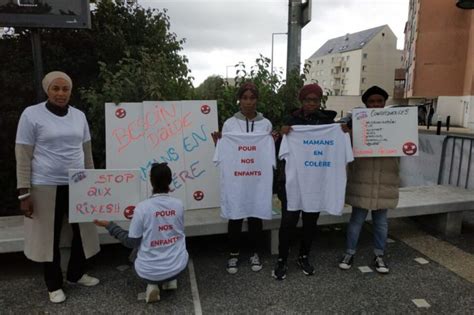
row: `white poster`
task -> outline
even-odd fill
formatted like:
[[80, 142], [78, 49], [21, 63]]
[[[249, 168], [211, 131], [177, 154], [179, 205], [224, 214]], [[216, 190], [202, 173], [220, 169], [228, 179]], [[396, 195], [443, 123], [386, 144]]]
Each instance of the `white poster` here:
[[121, 170], [69, 170], [69, 222], [91, 222], [95, 219], [120, 221], [132, 219], [134, 209], [137, 203], [146, 198], [146, 194], [140, 190], [140, 175], [138, 170], [129, 170], [123, 169]]
[[172, 195], [182, 200], [186, 209], [194, 209], [215, 207], [219, 206], [218, 174], [212, 162], [212, 158], [215, 148], [212, 140], [211, 133], [218, 130], [216, 101], [148, 101], [141, 103], [123, 103], [117, 104], [109, 103], [105, 104], [106, 118], [106, 154], [107, 168], [113, 169], [122, 168], [139, 168], [142, 188], [147, 191], [147, 195], [151, 195], [151, 187], [149, 183], [149, 172], [152, 164], [156, 162], [166, 162], [171, 169], [173, 174], [172, 182], [170, 186]]
[[417, 107], [395, 107], [393, 108], [374, 109], [360, 108], [353, 109], [353, 151], [355, 157], [398, 156], [418, 156], [418, 138]]

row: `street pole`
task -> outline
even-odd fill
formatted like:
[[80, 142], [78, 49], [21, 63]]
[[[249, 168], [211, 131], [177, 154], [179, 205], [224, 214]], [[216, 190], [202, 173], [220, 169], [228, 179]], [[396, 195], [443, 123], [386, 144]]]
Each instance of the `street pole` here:
[[228, 68], [231, 67], [236, 67], [233, 65], [227, 65], [226, 68], [226, 81], [228, 81]]
[[288, 80], [291, 72], [300, 70], [301, 46], [301, 22], [300, 24], [301, 16], [301, 0], [289, 0], [288, 30], [287, 53], [287, 66], [286, 79]]
[[31, 31], [32, 55], [33, 54], [34, 69], [35, 83], [36, 97], [38, 102], [44, 100], [44, 94], [41, 83], [43, 75], [43, 68], [41, 48], [40, 35], [39, 29], [35, 28], [32, 28]]
[[271, 54], [271, 76], [273, 76], [273, 66], [274, 50], [274, 35], [287, 35], [286, 31], [285, 33], [281, 32], [276, 32], [278, 33], [272, 33], [272, 37]]
[[305, 0], [304, 2], [301, 0], [289, 0], [288, 20], [287, 65], [286, 79], [288, 81], [290, 73], [295, 71], [299, 74], [300, 70], [301, 50], [301, 31], [303, 27], [311, 21], [311, 0]]

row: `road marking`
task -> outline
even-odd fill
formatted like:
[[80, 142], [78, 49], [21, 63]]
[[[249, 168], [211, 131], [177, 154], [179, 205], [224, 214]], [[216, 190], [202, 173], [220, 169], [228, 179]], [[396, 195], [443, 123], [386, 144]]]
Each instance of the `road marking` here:
[[421, 257], [416, 258], [414, 260], [420, 264], [428, 264], [429, 262], [429, 261]]
[[366, 266], [361, 266], [357, 268], [363, 273], [369, 273], [374, 271], [370, 268], [371, 267]]
[[189, 274], [191, 286], [191, 290], [192, 294], [195, 313], [197, 315], [202, 315], [202, 310], [200, 301], [198, 288], [195, 273], [193, 262], [191, 258], [190, 257], [188, 264]]
[[431, 305], [424, 299], [413, 299], [412, 302], [419, 308], [429, 308]]

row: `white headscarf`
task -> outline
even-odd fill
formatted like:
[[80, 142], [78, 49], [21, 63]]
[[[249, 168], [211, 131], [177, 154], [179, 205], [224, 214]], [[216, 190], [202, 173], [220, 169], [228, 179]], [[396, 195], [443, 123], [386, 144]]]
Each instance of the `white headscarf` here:
[[42, 85], [43, 89], [47, 95], [49, 87], [54, 80], [60, 78], [66, 80], [69, 84], [71, 89], [72, 87], [72, 81], [70, 77], [65, 73], [60, 71], [52, 71], [45, 75], [45, 76], [42, 81]]

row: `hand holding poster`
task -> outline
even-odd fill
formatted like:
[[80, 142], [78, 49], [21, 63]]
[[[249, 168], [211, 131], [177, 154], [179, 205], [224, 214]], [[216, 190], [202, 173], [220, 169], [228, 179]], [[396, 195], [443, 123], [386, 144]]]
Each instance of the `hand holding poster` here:
[[95, 219], [102, 220], [114, 220], [118, 221], [129, 220], [132, 218], [135, 205], [146, 197], [140, 190], [140, 175], [138, 170], [69, 170], [69, 222], [91, 222]]
[[357, 108], [353, 110], [353, 151], [355, 157], [398, 156], [418, 156], [418, 137], [417, 114], [417, 108], [413, 107], [395, 107], [393, 108], [374, 109], [362, 108]]

